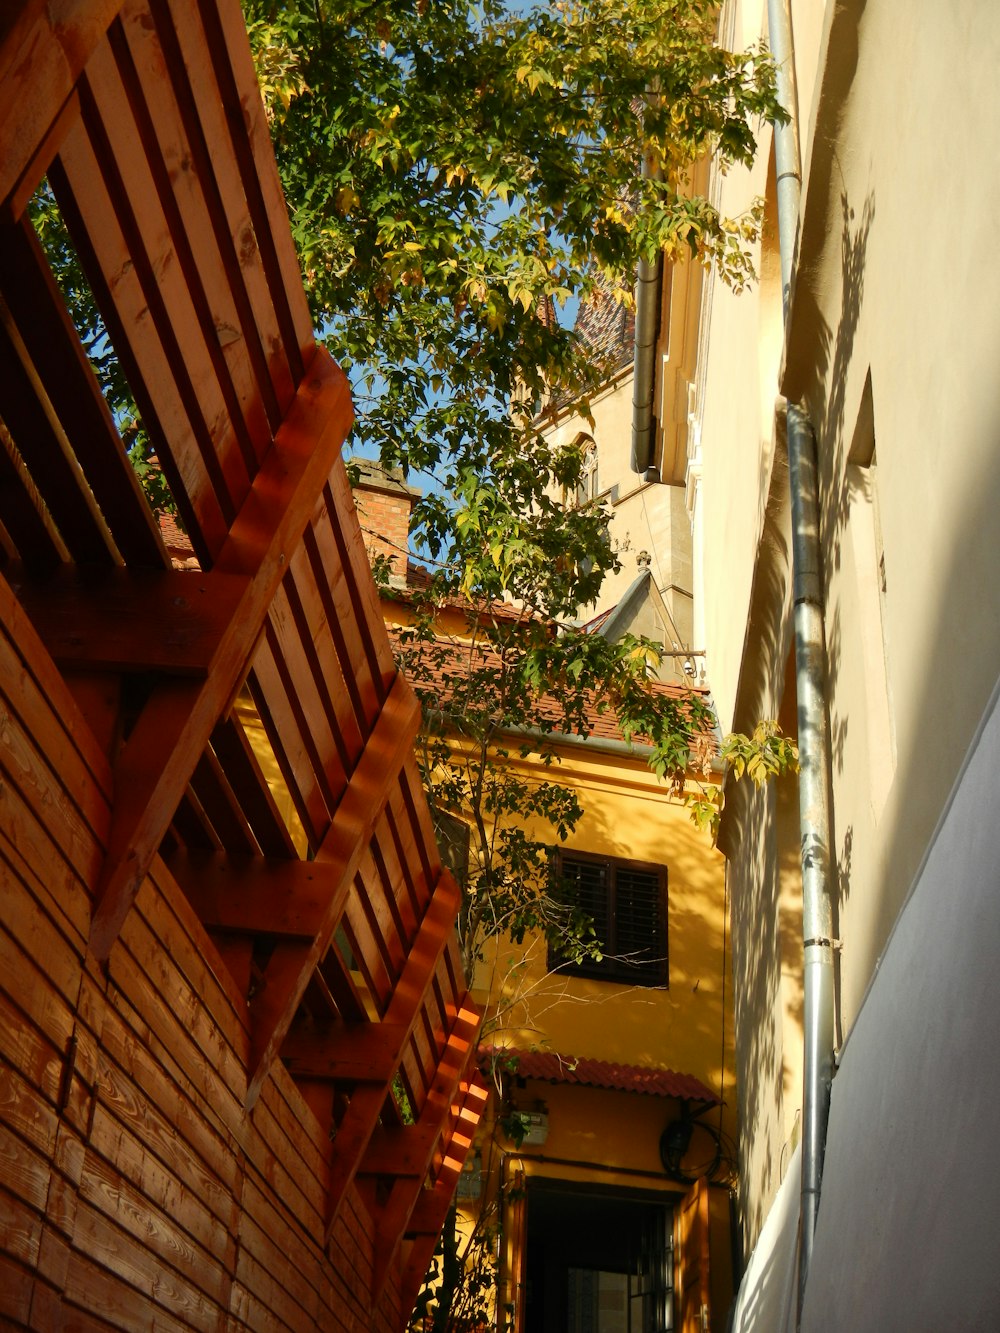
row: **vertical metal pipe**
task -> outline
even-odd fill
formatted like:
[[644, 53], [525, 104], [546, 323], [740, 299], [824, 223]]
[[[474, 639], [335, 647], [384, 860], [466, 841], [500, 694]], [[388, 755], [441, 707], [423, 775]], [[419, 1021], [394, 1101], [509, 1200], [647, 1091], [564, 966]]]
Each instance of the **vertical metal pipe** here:
[[[821, 1186], [833, 1069], [834, 1003], [830, 848], [829, 737], [826, 698], [826, 651], [821, 560], [816, 441], [808, 416], [797, 404], [787, 404], [787, 436], [791, 500], [797, 705], [798, 717], [800, 824], [803, 896], [804, 987], [802, 1163], [800, 1214], [799, 1307], [800, 1312], [812, 1253]], [[789, 116], [788, 124], [775, 124], [774, 131], [783, 308], [787, 332], [789, 301], [801, 191], [801, 178], [793, 45], [788, 0], [768, 0], [769, 39], [776, 66], [779, 99]]]
[[800, 762], [799, 787], [802, 877], [803, 981], [803, 1093], [801, 1210], [799, 1277], [800, 1303], [810, 1263], [819, 1202], [832, 1077], [834, 1018], [832, 904], [830, 894], [830, 854], [829, 737], [826, 701], [826, 652], [819, 545], [816, 449], [812, 428], [801, 409], [788, 403], [787, 425], [792, 524], [796, 676]]
[[[639, 259], [635, 289], [635, 323], [631, 468], [648, 480], [654, 480], [655, 450], [653, 405], [655, 380], [654, 371], [655, 348], [659, 330], [659, 316], [663, 266], [662, 254], [658, 251], [654, 260]], [[644, 154], [642, 166], [642, 178], [660, 179], [659, 169], [651, 163], [649, 156]]]

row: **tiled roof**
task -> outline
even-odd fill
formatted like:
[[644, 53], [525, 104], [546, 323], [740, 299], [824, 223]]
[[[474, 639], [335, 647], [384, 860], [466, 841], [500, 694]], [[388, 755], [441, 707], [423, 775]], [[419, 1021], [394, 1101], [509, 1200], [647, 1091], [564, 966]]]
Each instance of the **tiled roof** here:
[[161, 511], [156, 514], [161, 537], [171, 561], [172, 567], [176, 570], [200, 570], [200, 563], [196, 556], [190, 539], [177, 522], [176, 515]]
[[[435, 691], [438, 697], [444, 697], [447, 690], [446, 677], [461, 669], [480, 670], [502, 664], [501, 655], [492, 648], [460, 642], [442, 637], [425, 644], [417, 642], [406, 645], [405, 653], [410, 655], [412, 663], [402, 662], [403, 669], [419, 692]], [[587, 708], [588, 738], [620, 741], [624, 739], [612, 709], [601, 710], [599, 699], [590, 697]], [[652, 688], [657, 693], [683, 701], [693, 696], [708, 702], [708, 691], [692, 686], [652, 682]], [[554, 695], [545, 695], [540, 702], [538, 712], [557, 732], [565, 716], [563, 706]], [[390, 626], [390, 638], [395, 639], [400, 631]], [[420, 669], [418, 680], [412, 664], [416, 660]], [[635, 737], [636, 742], [642, 744], [642, 738]]]
[[[466, 613], [473, 619], [480, 615], [488, 615], [489, 619], [520, 620], [525, 613], [512, 603], [492, 600], [484, 609], [460, 593], [435, 600], [434, 604], [441, 609], [455, 610]], [[406, 602], [428, 592], [432, 586], [433, 574], [425, 567], [411, 562], [408, 566], [405, 586], [391, 589], [392, 600]]]
[[515, 1048], [494, 1048], [480, 1047], [480, 1062], [509, 1057], [517, 1063], [512, 1072], [514, 1076], [555, 1083], [573, 1084], [662, 1097], [671, 1097], [716, 1104], [719, 1099], [695, 1076], [655, 1067], [615, 1063], [545, 1051], [522, 1051]]
[[612, 371], [620, 369], [633, 361], [634, 350], [635, 322], [634, 312], [616, 301], [606, 286], [601, 283], [586, 302], [581, 304], [576, 321], [576, 329], [586, 344], [601, 355], [610, 358]]

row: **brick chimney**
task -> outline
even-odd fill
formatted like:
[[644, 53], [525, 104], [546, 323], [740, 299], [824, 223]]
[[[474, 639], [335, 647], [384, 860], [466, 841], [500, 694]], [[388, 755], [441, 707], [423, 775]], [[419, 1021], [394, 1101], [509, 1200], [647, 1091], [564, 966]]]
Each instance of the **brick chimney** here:
[[407, 547], [412, 505], [422, 492], [404, 483], [401, 469], [384, 470], [379, 464], [366, 459], [354, 458], [350, 462], [361, 472], [354, 490], [354, 499], [370, 561], [381, 555], [387, 557], [391, 563], [390, 585], [399, 588], [406, 587], [408, 571]]

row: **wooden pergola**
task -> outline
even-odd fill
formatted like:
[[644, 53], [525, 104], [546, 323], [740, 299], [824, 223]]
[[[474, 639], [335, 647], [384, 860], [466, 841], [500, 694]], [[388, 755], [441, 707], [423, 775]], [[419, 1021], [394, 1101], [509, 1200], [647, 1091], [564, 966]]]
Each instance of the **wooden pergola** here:
[[[315, 343], [238, 0], [19, 0], [0, 11], [0, 1244], [0, 1318], [34, 1328], [403, 1329], [431, 1254], [486, 1095], [473, 1061], [477, 1024], [453, 934], [459, 891], [441, 864], [412, 754], [419, 707], [393, 662], [339, 450], [352, 420], [347, 381]], [[51, 189], [201, 567], [174, 569], [28, 215], [39, 188]]]

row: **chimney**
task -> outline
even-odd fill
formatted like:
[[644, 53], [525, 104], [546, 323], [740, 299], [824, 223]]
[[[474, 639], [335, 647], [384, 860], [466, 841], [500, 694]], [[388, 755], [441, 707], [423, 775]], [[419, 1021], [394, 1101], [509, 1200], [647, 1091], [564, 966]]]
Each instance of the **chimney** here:
[[379, 555], [390, 560], [390, 587], [406, 588], [408, 572], [407, 547], [412, 505], [422, 492], [404, 483], [401, 469], [384, 470], [380, 464], [366, 459], [354, 458], [349, 461], [359, 470], [360, 476], [354, 488], [354, 498], [369, 559], [373, 563]]

